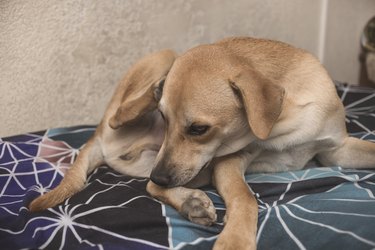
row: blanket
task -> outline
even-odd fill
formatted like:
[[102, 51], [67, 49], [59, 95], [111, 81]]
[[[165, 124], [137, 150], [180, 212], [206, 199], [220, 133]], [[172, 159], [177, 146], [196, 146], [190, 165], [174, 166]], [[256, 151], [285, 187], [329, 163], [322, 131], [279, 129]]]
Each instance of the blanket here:
[[[105, 166], [98, 167], [88, 178], [87, 184], [83, 190], [57, 206], [42, 212], [30, 213], [26, 206], [36, 197], [54, 188], [61, 180], [84, 144], [95, 130], [95, 126], [78, 126], [65, 128], [54, 128], [43, 131], [23, 134], [0, 139], [0, 249], [7, 249], [211, 249], [223, 226], [223, 218], [225, 214], [224, 202], [213, 187], [209, 186], [202, 188], [213, 201], [219, 218], [214, 225], [208, 227], [192, 223], [180, 216], [176, 210], [149, 196], [145, 189], [148, 179], [125, 176]], [[307, 169], [282, 173], [245, 175], [245, 179], [258, 201], [259, 215], [257, 242], [259, 249], [375, 249], [375, 170], [366, 170], [344, 169], [339, 166], [317, 167], [318, 163], [312, 161]], [[336, 83], [337, 90], [345, 106], [347, 127], [351, 135], [366, 140], [375, 140], [374, 130], [375, 126], [375, 90], [351, 86], [346, 84]]]

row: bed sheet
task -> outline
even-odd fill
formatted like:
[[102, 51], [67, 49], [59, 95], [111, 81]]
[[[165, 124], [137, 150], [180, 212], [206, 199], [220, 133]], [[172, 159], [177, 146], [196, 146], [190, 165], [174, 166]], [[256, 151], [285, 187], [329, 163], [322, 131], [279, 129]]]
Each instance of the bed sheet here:
[[[210, 249], [223, 227], [224, 203], [213, 187], [202, 188], [213, 201], [218, 214], [218, 220], [214, 225], [207, 227], [194, 224], [182, 217], [172, 208], [150, 197], [145, 190], [147, 179], [124, 176], [105, 166], [99, 168], [89, 176], [87, 184], [84, 190], [57, 206], [39, 213], [30, 213], [27, 208], [28, 203], [41, 194], [53, 189], [61, 180], [64, 174], [73, 162], [82, 146], [95, 131], [95, 126], [76, 126], [78, 127], [60, 128], [8, 137], [0, 139], [0, 249], [7, 249]], [[375, 249], [375, 170], [364, 170], [342, 169], [339, 165], [321, 168], [308, 168], [304, 170], [273, 174], [255, 174], [246, 176], [246, 180], [257, 198], [259, 209], [258, 233], [257, 237], [258, 249]], [[375, 141], [374, 128], [375, 90], [336, 83], [337, 90], [345, 106], [347, 128], [352, 135], [363, 139]]]

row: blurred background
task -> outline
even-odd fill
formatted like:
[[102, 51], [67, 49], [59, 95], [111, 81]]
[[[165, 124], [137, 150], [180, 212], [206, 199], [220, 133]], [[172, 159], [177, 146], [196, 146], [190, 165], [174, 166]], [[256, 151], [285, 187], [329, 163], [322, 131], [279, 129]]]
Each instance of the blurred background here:
[[280, 40], [309, 51], [321, 60], [333, 79], [359, 85], [363, 68], [360, 59], [361, 52], [360, 39], [364, 27], [371, 17], [375, 15], [375, 0], [236, 0], [232, 1], [216, 0], [160, 0], [156, 1], [144, 0], [89, 0], [0, 0], [0, 137], [54, 127], [89, 124], [98, 124], [116, 85], [131, 64], [144, 55], [165, 48], [171, 48], [180, 53], [198, 44], [209, 43], [228, 36], [250, 36]]

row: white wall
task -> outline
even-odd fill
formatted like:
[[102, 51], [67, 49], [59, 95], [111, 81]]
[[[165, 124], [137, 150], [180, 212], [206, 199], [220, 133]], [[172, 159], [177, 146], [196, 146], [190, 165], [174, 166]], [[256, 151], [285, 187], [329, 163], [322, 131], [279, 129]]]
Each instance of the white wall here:
[[[356, 28], [360, 27], [364, 18], [362, 10], [373, 6], [374, 0], [362, 0], [358, 1], [344, 0], [345, 4], [341, 6], [341, 0], [321, 0], [317, 1], [303, 0], [241, 0], [231, 1], [209, 0], [160, 0], [156, 1], [142, 0], [123, 1], [119, 0], [63, 0], [0, 0], [0, 122], [0, 136], [4, 136], [54, 127], [98, 123], [115, 86], [132, 63], [145, 54], [164, 48], [171, 48], [181, 52], [197, 44], [211, 42], [224, 37], [236, 35], [264, 37], [281, 40], [306, 49], [319, 57], [324, 58], [324, 63], [337, 79], [355, 82], [356, 69], [340, 71], [346, 64], [331, 50], [342, 49], [343, 43], [337, 43], [337, 26], [345, 30], [336, 19], [344, 10], [354, 16], [361, 16]], [[353, 44], [352, 37], [345, 44], [345, 51], [339, 54], [351, 53], [358, 39]], [[357, 10], [350, 5], [363, 1], [363, 7]], [[336, 15], [330, 16], [331, 10]], [[329, 14], [325, 15], [325, 9]]]

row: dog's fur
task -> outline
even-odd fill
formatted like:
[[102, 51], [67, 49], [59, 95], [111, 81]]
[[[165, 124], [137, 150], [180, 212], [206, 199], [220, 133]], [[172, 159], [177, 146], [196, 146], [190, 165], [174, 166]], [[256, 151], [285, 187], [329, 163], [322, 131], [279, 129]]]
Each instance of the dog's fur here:
[[[83, 149], [74, 165], [57, 188], [31, 203], [30, 210], [36, 211], [55, 205], [82, 188], [87, 174], [100, 164], [105, 163], [125, 174], [152, 177], [146, 189], [154, 196], [172, 205], [190, 220], [207, 226], [217, 218], [212, 203], [203, 192], [181, 186], [199, 186], [213, 182], [227, 205], [226, 225], [215, 244], [216, 249], [256, 248], [257, 203], [243, 179], [244, 172], [273, 172], [302, 169], [314, 155], [324, 165], [339, 165], [343, 167], [375, 168], [375, 144], [348, 137], [345, 126], [344, 109], [331, 80], [324, 68], [311, 54], [280, 42], [250, 38], [229, 38], [213, 44], [197, 46], [176, 59], [174, 52], [164, 51], [150, 56], [142, 60], [131, 69], [116, 92], [96, 133]], [[164, 141], [163, 123], [156, 109], [160, 97], [159, 108], [165, 121], [166, 129]], [[156, 166], [151, 170], [156, 155]]]
[[[107, 164], [114, 169], [121, 173], [133, 176], [149, 177], [157, 153], [163, 140], [164, 134], [164, 124], [160, 116], [159, 112], [155, 112], [157, 104], [153, 97], [153, 89], [157, 90], [156, 85], [165, 78], [176, 57], [174, 52], [167, 50], [149, 56], [141, 60], [130, 69], [115, 91], [102, 120], [91, 139], [84, 145], [72, 167], [66, 174], [60, 185], [50, 192], [38, 198], [31, 203], [29, 207], [31, 211], [40, 211], [58, 204], [83, 188], [88, 173], [92, 172], [95, 168], [103, 164]], [[144, 116], [140, 119], [134, 119], [134, 114], [132, 109], [144, 110]], [[124, 109], [128, 109], [128, 113], [124, 119]]]
[[[102, 120], [94, 134], [81, 150], [73, 165], [65, 175], [62, 181], [56, 188], [32, 201], [28, 208], [33, 212], [41, 211], [54, 206], [62, 202], [67, 198], [80, 191], [84, 186], [88, 174], [101, 165], [106, 164], [122, 174], [139, 177], [149, 177], [157, 154], [164, 137], [164, 122], [157, 108], [158, 101], [161, 97], [161, 89], [166, 76], [177, 56], [172, 50], [164, 50], [145, 57], [135, 64], [128, 72], [115, 91]], [[164, 190], [150, 182], [148, 186], [153, 188], [156, 198], [158, 195], [157, 190], [162, 194], [159, 198], [173, 206], [184, 216], [196, 223], [204, 225], [209, 225], [216, 220], [216, 213], [212, 202], [203, 191], [179, 187]]]

